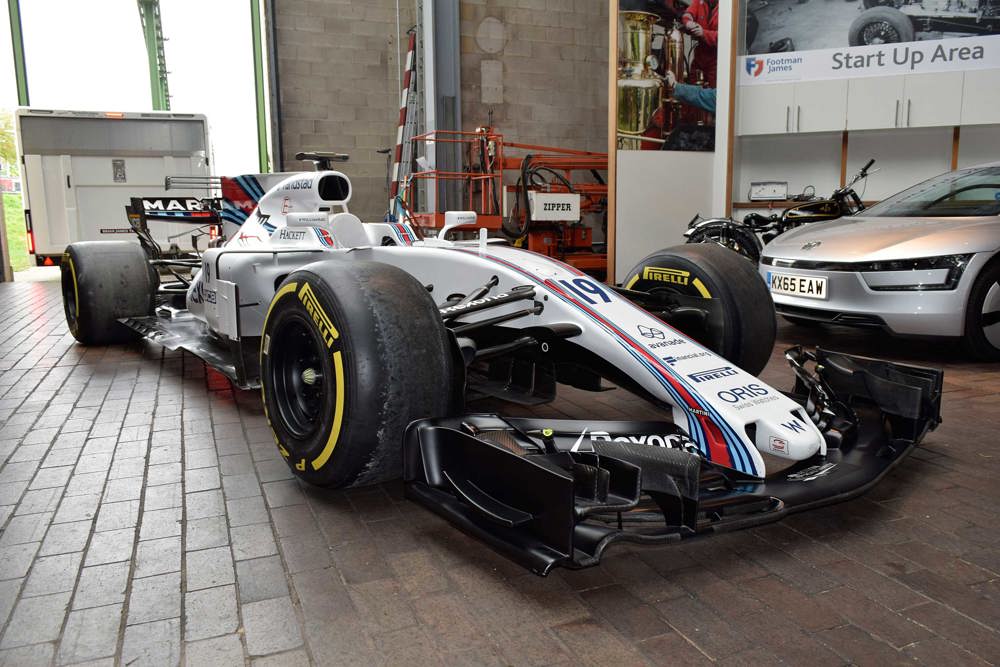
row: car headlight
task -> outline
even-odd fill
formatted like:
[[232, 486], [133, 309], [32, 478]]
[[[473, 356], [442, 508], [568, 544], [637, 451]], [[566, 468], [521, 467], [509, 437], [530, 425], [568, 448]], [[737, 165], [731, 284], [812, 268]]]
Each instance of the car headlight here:
[[854, 270], [860, 272], [868, 287], [875, 291], [941, 291], [954, 290], [958, 285], [963, 273], [974, 255], [966, 254], [913, 259], [860, 263], [853, 264]]

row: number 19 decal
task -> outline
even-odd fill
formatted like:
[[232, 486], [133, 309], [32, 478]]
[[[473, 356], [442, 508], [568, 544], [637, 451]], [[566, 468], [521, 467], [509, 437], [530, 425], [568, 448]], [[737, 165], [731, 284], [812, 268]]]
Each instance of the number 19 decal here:
[[610, 303], [611, 299], [602, 287], [592, 280], [585, 278], [577, 278], [571, 281], [567, 280], [559, 280], [559, 283], [590, 305], [595, 305], [599, 302], [591, 297], [596, 297], [600, 299], [602, 303]]

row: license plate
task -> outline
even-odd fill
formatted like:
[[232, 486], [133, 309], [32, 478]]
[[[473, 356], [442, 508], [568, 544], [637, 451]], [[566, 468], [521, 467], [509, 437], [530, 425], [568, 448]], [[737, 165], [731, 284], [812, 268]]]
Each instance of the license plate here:
[[772, 293], [815, 299], [824, 300], [828, 299], [827, 284], [827, 278], [823, 277], [802, 276], [769, 272], [767, 275], [769, 288]]

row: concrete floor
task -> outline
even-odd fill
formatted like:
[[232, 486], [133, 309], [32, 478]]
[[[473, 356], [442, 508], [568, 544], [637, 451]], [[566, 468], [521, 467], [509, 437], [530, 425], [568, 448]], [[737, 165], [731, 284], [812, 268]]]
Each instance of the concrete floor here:
[[[596, 568], [538, 579], [403, 499], [399, 483], [341, 493], [308, 488], [292, 479], [271, 441], [257, 394], [237, 391], [195, 359], [148, 344], [84, 350], [67, 334], [56, 284], [0, 284], [0, 623], [0, 665], [67, 664], [191, 665], [552, 664], [630, 665], [913, 664], [979, 665], [1000, 662], [1000, 462], [995, 435], [1000, 425], [1000, 377], [993, 368], [965, 361], [953, 345], [905, 342], [846, 330], [803, 330], [783, 325], [777, 350], [798, 342], [946, 367], [945, 422], [915, 454], [863, 499], [791, 518], [784, 523], [667, 548], [618, 547]], [[594, 396], [571, 391], [539, 413], [645, 418], [651, 409], [618, 390]], [[792, 376], [777, 353], [763, 378], [786, 387]]]

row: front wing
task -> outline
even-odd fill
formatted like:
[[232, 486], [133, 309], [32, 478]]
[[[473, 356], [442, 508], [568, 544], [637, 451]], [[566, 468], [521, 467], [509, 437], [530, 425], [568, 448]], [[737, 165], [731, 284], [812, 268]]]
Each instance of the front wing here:
[[901, 461], [938, 423], [943, 372], [819, 350], [814, 355], [797, 347], [786, 354], [798, 378], [791, 397], [799, 402], [827, 439], [827, 451], [761, 480], [709, 463], [692, 448], [683, 431], [670, 422], [602, 422], [503, 418], [490, 414], [418, 421], [409, 426], [404, 439], [404, 477], [407, 495], [537, 574], [545, 575], [557, 566], [579, 568], [597, 564], [606, 548], [617, 541], [658, 544], [776, 521], [791, 513], [843, 501], [865, 492]]

